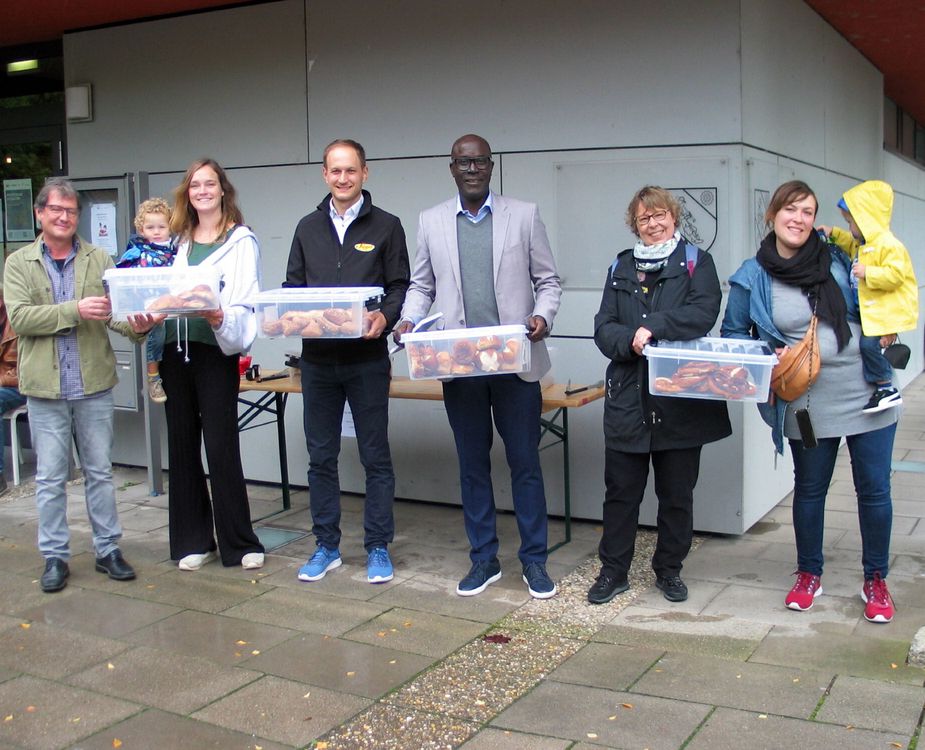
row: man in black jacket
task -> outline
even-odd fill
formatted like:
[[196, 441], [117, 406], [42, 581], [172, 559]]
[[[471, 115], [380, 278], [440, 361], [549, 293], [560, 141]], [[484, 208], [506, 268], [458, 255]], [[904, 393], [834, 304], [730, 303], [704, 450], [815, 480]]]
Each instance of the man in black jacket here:
[[310, 462], [308, 476], [316, 551], [298, 573], [299, 580], [316, 581], [340, 564], [340, 491], [338, 471], [341, 426], [345, 402], [349, 403], [353, 417], [359, 454], [366, 473], [366, 495], [364, 521], [368, 582], [380, 583], [393, 579], [393, 568], [387, 549], [394, 532], [393, 506], [395, 481], [387, 435], [390, 370], [386, 336], [398, 320], [409, 283], [410, 271], [405, 235], [399, 219], [373, 205], [370, 194], [362, 188], [368, 176], [364, 147], [352, 140], [336, 140], [325, 148], [322, 173], [331, 193], [315, 209], [298, 223], [292, 243], [285, 280], [286, 287], [327, 287], [380, 286], [385, 290], [380, 307], [366, 316], [367, 329], [361, 339], [303, 339], [301, 366], [305, 433]]

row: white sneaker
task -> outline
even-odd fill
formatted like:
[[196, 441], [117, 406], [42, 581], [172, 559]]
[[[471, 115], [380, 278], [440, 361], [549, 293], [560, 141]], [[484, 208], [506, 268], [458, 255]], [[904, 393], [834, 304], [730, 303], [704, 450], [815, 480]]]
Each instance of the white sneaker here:
[[200, 569], [203, 565], [216, 559], [216, 555], [214, 551], [210, 551], [205, 553], [185, 555], [179, 562], [178, 565], [179, 570], [188, 571], [195, 571]]
[[263, 567], [265, 559], [264, 553], [247, 553], [242, 558], [241, 565], [243, 569], [258, 569]]

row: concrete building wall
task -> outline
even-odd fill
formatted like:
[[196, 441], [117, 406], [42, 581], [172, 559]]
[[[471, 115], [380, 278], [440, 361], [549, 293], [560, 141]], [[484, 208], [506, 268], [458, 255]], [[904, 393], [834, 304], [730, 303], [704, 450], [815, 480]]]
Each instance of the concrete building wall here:
[[[285, 1], [68, 35], [64, 43], [68, 82], [93, 82], [96, 120], [68, 127], [71, 172], [82, 176], [151, 171], [151, 193], [167, 194], [192, 158], [209, 153], [229, 168], [249, 222], [261, 238], [265, 288], [281, 283], [294, 224], [326, 194], [318, 165], [324, 145], [335, 137], [354, 137], [364, 143], [371, 161], [369, 187], [377, 203], [401, 217], [414, 253], [418, 212], [454, 193], [445, 155], [455, 137], [471, 130], [487, 136], [495, 151], [494, 189], [540, 204], [566, 290], [551, 342], [555, 380], [590, 383], [602, 378], [606, 363], [593, 344], [591, 325], [608, 263], [633, 241], [621, 218], [632, 192], [647, 181], [682, 191], [702, 244], [713, 254], [723, 280], [754, 250], [765, 230], [760, 218], [771, 191], [784, 180], [799, 176], [819, 191], [822, 223], [842, 222], [834, 206], [841, 192], [861, 178], [882, 177], [897, 185], [896, 230], [907, 241], [923, 279], [925, 182], [921, 168], [882, 152], [881, 74], [800, 0], [713, 0], [697, 3], [578, 0], [565, 6], [554, 0], [474, 1], [463, 16], [456, 5], [429, 0], [361, 1], [345, 5], [328, 0]], [[789, 459], [774, 463], [768, 432], [752, 407], [731, 406], [735, 437], [705, 448], [695, 521], [699, 528], [732, 531], [746, 527], [791, 488]], [[455, 453], [441, 403], [401, 402], [391, 405], [391, 434], [400, 496], [454, 502], [458, 499]], [[577, 516], [599, 517], [603, 486], [602, 403], [572, 412], [572, 505]], [[278, 481], [274, 443], [257, 430], [241, 435], [246, 473], [251, 479]], [[295, 397], [287, 414], [290, 474], [295, 483], [304, 482], [307, 460], [301, 435], [301, 399]], [[144, 460], [138, 420], [120, 416], [117, 460], [139, 463]], [[542, 453], [551, 509], [562, 512], [561, 462], [556, 448]], [[253, 354], [265, 366], [278, 366], [299, 342], [257, 340]], [[362, 491], [363, 475], [351, 442], [345, 441], [341, 464], [344, 489]], [[500, 506], [510, 507], [509, 481], [501, 447], [495, 447], [495, 487]], [[921, 330], [908, 337], [916, 353], [905, 379], [922, 369]], [[650, 497], [642, 516], [651, 523], [654, 508]], [[395, 373], [407, 373], [398, 357]]]

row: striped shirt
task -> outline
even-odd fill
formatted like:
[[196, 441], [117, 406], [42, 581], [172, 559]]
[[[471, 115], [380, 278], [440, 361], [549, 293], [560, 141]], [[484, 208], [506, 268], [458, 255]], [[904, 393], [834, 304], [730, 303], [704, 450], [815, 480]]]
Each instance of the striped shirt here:
[[[85, 398], [80, 366], [76, 326], [57, 332], [56, 338], [61, 385], [61, 397], [64, 401]], [[76, 288], [75, 263], [79, 243], [76, 238], [69, 254], [62, 263], [53, 259], [47, 246], [42, 242], [43, 259], [51, 284], [55, 305], [75, 300]]]

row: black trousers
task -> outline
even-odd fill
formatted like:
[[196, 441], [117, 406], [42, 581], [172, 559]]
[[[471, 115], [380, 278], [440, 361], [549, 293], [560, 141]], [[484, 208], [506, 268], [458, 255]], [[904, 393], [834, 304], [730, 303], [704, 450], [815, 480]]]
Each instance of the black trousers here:
[[[173, 344], [166, 346], [161, 366], [161, 374], [167, 398], [165, 406], [168, 431], [169, 481], [169, 526], [171, 559], [178, 560], [187, 555], [216, 550], [216, 537], [221, 560], [225, 566], [239, 565], [244, 554], [264, 551], [253, 529], [241, 461], [237, 417], [237, 400], [239, 385], [238, 356], [225, 356], [217, 346], [189, 342], [189, 363]], [[200, 456], [204, 438], [212, 493], [210, 497]]]
[[657, 543], [651, 564], [657, 576], [662, 577], [679, 574], [692, 542], [693, 526], [693, 490], [698, 480], [701, 446], [691, 448], [643, 453], [627, 453], [607, 448], [605, 459], [605, 498], [603, 508], [603, 534], [599, 547], [602, 571], [618, 578], [626, 578], [633, 558], [640, 506], [644, 496], [651, 459], [658, 502], [657, 521]]

